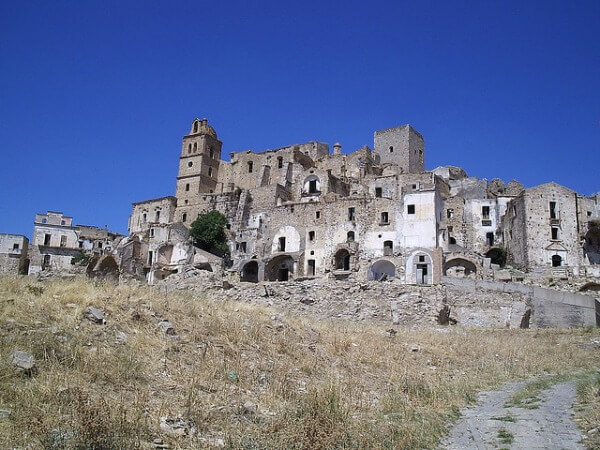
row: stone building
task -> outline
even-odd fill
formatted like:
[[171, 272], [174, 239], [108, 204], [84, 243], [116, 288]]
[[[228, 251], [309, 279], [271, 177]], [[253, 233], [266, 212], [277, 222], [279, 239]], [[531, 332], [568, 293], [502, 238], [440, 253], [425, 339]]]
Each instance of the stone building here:
[[9, 234], [4, 234], [0, 234], [0, 273], [27, 274], [29, 262], [28, 257], [28, 249], [29, 241], [27, 237], [21, 235]]
[[29, 247], [29, 274], [50, 270], [67, 271], [71, 269], [76, 258], [82, 255], [93, 256], [98, 256], [112, 253], [123, 236], [117, 233], [111, 232], [106, 229], [84, 225], [74, 225], [72, 217], [65, 216], [62, 212], [49, 211], [45, 213], [38, 213], [35, 217], [32, 241]]
[[129, 249], [122, 265], [132, 268], [130, 272], [146, 276], [151, 281], [175, 272], [185, 264], [211, 264], [197, 258], [198, 251], [191, 246], [185, 231], [200, 213], [216, 209], [226, 216], [231, 260], [228, 270], [237, 274], [242, 281], [280, 281], [308, 277], [354, 278], [375, 280], [394, 279], [407, 284], [437, 284], [443, 275], [478, 278], [494, 276], [494, 272], [506, 263], [523, 270], [565, 268], [596, 277], [600, 266], [600, 212], [597, 197], [585, 197], [553, 183], [526, 189], [516, 181], [487, 180], [470, 177], [460, 168], [449, 165], [426, 171], [424, 139], [413, 127], [407, 125], [374, 132], [374, 149], [367, 147], [343, 154], [341, 145], [336, 142], [331, 153], [326, 143], [312, 142], [256, 152], [249, 150], [229, 153], [229, 161], [221, 160], [223, 144], [206, 119], [195, 119], [182, 142], [174, 196], [134, 203], [129, 223], [130, 236], [122, 243]]

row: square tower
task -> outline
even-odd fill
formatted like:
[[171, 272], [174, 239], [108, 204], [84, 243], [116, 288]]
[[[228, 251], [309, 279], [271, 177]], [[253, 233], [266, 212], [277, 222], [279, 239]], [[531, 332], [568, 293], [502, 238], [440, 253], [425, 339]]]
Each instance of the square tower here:
[[424, 172], [424, 140], [422, 135], [409, 125], [405, 125], [397, 127], [374, 132], [374, 147], [380, 158], [381, 164], [391, 163], [396, 164], [400, 167], [402, 173], [419, 173]]

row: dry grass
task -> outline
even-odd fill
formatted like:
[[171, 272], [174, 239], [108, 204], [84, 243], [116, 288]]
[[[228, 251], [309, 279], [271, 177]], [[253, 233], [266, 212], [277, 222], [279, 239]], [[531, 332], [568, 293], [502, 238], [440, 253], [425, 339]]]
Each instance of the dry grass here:
[[[0, 278], [0, 409], [11, 409], [10, 417], [0, 420], [0, 448], [32, 446], [36, 448], [151, 448], [153, 438], [161, 438], [173, 448], [197, 448], [223, 444], [227, 447], [251, 449], [274, 448], [320, 449], [331, 448], [433, 448], [446, 431], [445, 424], [457, 416], [458, 409], [474, 399], [476, 392], [512, 379], [547, 373], [559, 374], [596, 368], [599, 362], [595, 351], [576, 346], [598, 335], [597, 331], [435, 329], [401, 330], [391, 338], [383, 328], [336, 323], [322, 323], [277, 316], [275, 312], [239, 303], [212, 303], [186, 291], [165, 295], [146, 287], [90, 283], [84, 279], [37, 284], [29, 278]], [[38, 362], [38, 372], [30, 377], [17, 373], [10, 363], [10, 354], [15, 348], [34, 354]], [[187, 435], [174, 435], [160, 428], [160, 417], [180, 418], [189, 428]], [[107, 324], [97, 325], [83, 318], [86, 306], [94, 305], [106, 313]], [[155, 324], [164, 318], [176, 325], [177, 337], [164, 335]], [[117, 332], [127, 333], [126, 344], [114, 343]]]

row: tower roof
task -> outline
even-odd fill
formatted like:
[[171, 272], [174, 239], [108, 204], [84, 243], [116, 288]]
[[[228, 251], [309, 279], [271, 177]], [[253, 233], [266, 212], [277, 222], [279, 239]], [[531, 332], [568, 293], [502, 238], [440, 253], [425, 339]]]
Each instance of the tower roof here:
[[218, 138], [216, 132], [212, 126], [208, 125], [206, 118], [200, 119], [197, 118], [193, 121], [191, 130], [189, 135], [208, 135], [216, 139]]

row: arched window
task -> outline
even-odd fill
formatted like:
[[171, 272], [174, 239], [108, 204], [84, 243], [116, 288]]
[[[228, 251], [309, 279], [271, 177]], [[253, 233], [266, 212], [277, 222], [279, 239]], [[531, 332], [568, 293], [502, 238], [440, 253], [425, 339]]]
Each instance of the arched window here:
[[211, 167], [209, 167], [208, 170], [208, 176], [211, 177], [212, 177], [213, 172], [213, 168]]
[[392, 256], [393, 254], [393, 241], [387, 240], [389, 241], [384, 241], [383, 246], [384, 252], [384, 256]]
[[196, 133], [198, 132], [198, 121], [195, 121], [194, 124], [193, 128], [193, 132]]
[[348, 231], [347, 234], [347, 242], [354, 242], [355, 238], [355, 234], [354, 231]]
[[311, 175], [305, 179], [303, 185], [303, 193], [308, 194], [316, 194], [320, 192], [321, 188], [321, 186], [319, 178], [315, 175]]
[[198, 151], [197, 150], [197, 144], [198, 143], [194, 142], [193, 147], [194, 152]]
[[191, 153], [192, 149], [192, 144], [190, 144], [192, 143], [188, 144], [188, 153]]

